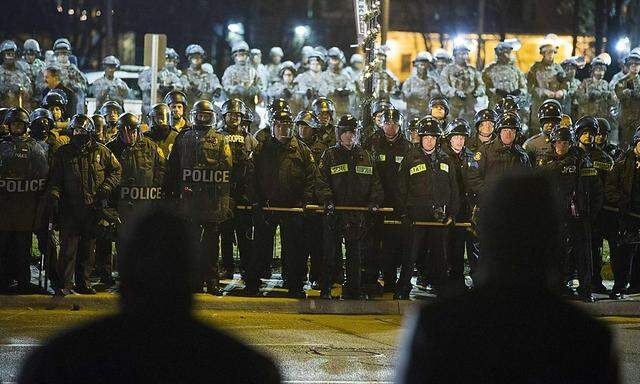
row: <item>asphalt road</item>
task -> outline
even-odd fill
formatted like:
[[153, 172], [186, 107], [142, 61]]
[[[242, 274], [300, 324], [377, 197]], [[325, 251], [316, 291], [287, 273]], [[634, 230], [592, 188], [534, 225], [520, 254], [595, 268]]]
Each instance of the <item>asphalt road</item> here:
[[[285, 380], [293, 383], [392, 382], [396, 346], [402, 330], [402, 317], [390, 315], [369, 315], [365, 316], [280, 314], [263, 312], [255, 313], [231, 311], [199, 311], [196, 315], [205, 321], [222, 328], [273, 357], [281, 368]], [[104, 311], [82, 309], [78, 311], [64, 310], [0, 310], [0, 382], [12, 382], [25, 354], [58, 330], [104, 315]], [[625, 383], [640, 383], [640, 318], [607, 318], [606, 320], [615, 331], [619, 348], [622, 368]]]

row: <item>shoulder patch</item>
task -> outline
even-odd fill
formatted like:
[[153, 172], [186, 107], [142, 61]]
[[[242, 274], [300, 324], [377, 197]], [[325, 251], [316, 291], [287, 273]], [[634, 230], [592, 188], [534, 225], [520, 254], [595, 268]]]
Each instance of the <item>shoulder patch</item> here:
[[378, 156], [378, 160], [382, 162], [386, 161], [386, 155], [384, 154], [379, 154]]
[[440, 170], [441, 170], [448, 173], [449, 171], [449, 165], [445, 163], [440, 163], [439, 168], [440, 166]]
[[426, 171], [426, 164], [422, 163], [410, 168], [410, 175], [412, 175]]
[[482, 156], [481, 152], [476, 152], [474, 155], [473, 159], [477, 161], [479, 161], [480, 160]]

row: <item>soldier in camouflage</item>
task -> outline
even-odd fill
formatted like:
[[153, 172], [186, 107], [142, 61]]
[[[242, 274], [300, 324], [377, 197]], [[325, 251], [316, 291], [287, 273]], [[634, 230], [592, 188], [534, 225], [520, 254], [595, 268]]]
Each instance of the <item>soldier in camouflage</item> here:
[[317, 96], [326, 96], [327, 94], [326, 84], [324, 82], [324, 78], [322, 68], [325, 62], [325, 57], [320, 51], [314, 51], [309, 57], [309, 70], [298, 74], [294, 80], [298, 87], [298, 93], [305, 99], [305, 105], [309, 105]]
[[578, 106], [576, 98], [576, 93], [581, 83], [575, 76], [578, 69], [583, 69], [586, 63], [584, 57], [578, 56], [573, 56], [564, 60], [561, 65], [566, 74], [565, 79], [565, 83], [566, 91], [564, 96], [561, 101], [563, 112], [572, 117], [573, 120], [577, 120], [581, 116], [586, 115], [581, 110], [578, 114]]
[[444, 92], [449, 99], [451, 110], [450, 115], [452, 119], [458, 118], [462, 118], [468, 121], [472, 121], [475, 114], [475, 106], [478, 98], [484, 96], [485, 92], [485, 87], [480, 74], [474, 67], [468, 64], [470, 48], [465, 43], [455, 46], [453, 52], [454, 58], [454, 62], [445, 67], [442, 71], [442, 76], [448, 85], [448, 89]]
[[298, 73], [302, 73], [307, 71], [308, 69], [309, 71], [309, 57], [313, 54], [315, 50], [313, 47], [309, 46], [303, 46], [301, 50], [300, 56], [300, 60], [296, 65], [296, 69]]
[[[258, 101], [262, 98], [261, 81], [255, 68], [248, 63], [249, 45], [243, 41], [233, 45], [232, 50], [232, 56], [234, 63], [226, 69], [222, 77], [222, 84], [227, 97], [231, 99], [237, 98], [243, 101], [243, 104], [253, 112], [255, 112], [255, 107]], [[260, 123], [257, 119], [255, 123]]]
[[259, 86], [262, 91], [266, 91], [268, 87], [269, 81], [269, 72], [266, 66], [262, 62], [262, 53], [260, 49], [254, 48], [250, 50], [250, 64], [257, 72], [259, 80]]
[[271, 83], [268, 90], [268, 94], [269, 100], [282, 99], [286, 100], [290, 107], [292, 114], [297, 113], [303, 109], [304, 105], [304, 101], [303, 97], [299, 91], [297, 84], [294, 80], [296, 73], [295, 64], [290, 61], [286, 61], [281, 64], [279, 74], [278, 81]]
[[27, 74], [17, 64], [17, 47], [14, 41], [6, 40], [0, 44], [0, 55], [3, 61], [0, 67], [0, 106], [5, 107], [21, 107], [29, 103], [32, 92], [32, 84]]
[[42, 84], [38, 84], [36, 80], [40, 77], [39, 75], [45, 70], [46, 66], [45, 62], [38, 57], [41, 55], [40, 47], [37, 41], [33, 39], [27, 39], [23, 45], [23, 59], [22, 63], [31, 82], [32, 88], [32, 96], [31, 105], [33, 109], [40, 104], [39, 96], [44, 88]]
[[527, 97], [527, 85], [525, 75], [513, 62], [511, 52], [520, 48], [520, 43], [516, 40], [506, 40], [497, 44], [494, 50], [496, 55], [496, 60], [485, 68], [482, 73], [482, 78], [484, 82], [489, 100], [489, 108], [493, 108], [500, 100], [508, 95], [512, 95], [518, 100], [519, 104], [525, 104]]
[[[158, 71], [157, 86], [157, 93], [156, 102], [160, 102], [167, 93], [175, 90], [182, 91], [186, 88], [181, 77], [181, 73], [177, 66], [179, 62], [179, 56], [176, 51], [172, 48], [167, 47], [165, 53], [165, 63], [163, 68]], [[142, 109], [142, 114], [146, 115], [150, 112], [151, 94], [151, 69], [149, 68], [141, 72], [138, 80], [138, 84], [142, 93], [143, 104]]]
[[75, 95], [74, 101], [75, 105], [68, 105], [68, 113], [70, 116], [76, 113], [84, 113], [85, 105], [85, 100], [88, 89], [88, 83], [86, 78], [82, 72], [78, 68], [78, 67], [70, 62], [71, 49], [71, 45], [68, 39], [64, 38], [60, 38], [55, 41], [53, 47], [55, 61], [61, 69], [61, 73], [60, 80], [64, 86], [72, 90]]
[[119, 59], [111, 55], [105, 57], [102, 62], [104, 69], [104, 76], [98, 79], [91, 85], [90, 92], [96, 99], [96, 108], [100, 108], [106, 101], [116, 101], [120, 106], [124, 106], [124, 99], [128, 94], [130, 90], [126, 83], [122, 79], [115, 77], [115, 73], [120, 65]]
[[631, 141], [633, 133], [640, 124], [640, 52], [634, 49], [629, 56], [625, 59], [625, 63], [629, 68], [629, 72], [619, 80], [615, 87], [615, 92], [617, 97], [620, 101], [619, 130], [618, 140], [621, 149], [625, 152]]
[[352, 82], [357, 81], [361, 74], [364, 67], [364, 60], [361, 54], [356, 53], [351, 56], [350, 61], [350, 66], [345, 68], [343, 71], [350, 77]]
[[269, 85], [274, 82], [279, 80], [279, 74], [280, 66], [282, 62], [282, 58], [284, 57], [284, 53], [281, 47], [275, 46], [270, 49], [269, 55], [270, 59], [270, 63], [266, 66], [269, 75], [268, 80]]
[[437, 48], [433, 55], [434, 59], [434, 70], [437, 74], [441, 74], [443, 69], [452, 62], [453, 58], [446, 50], [442, 48]]
[[222, 87], [218, 78], [214, 73], [210, 73], [204, 70], [203, 65], [203, 61], [205, 57], [205, 51], [200, 45], [192, 44], [185, 49], [185, 55], [189, 61], [189, 67], [183, 71], [182, 80], [185, 87], [185, 91], [188, 100], [211, 100], [220, 96], [222, 91]]
[[407, 106], [407, 114], [409, 119], [415, 117], [423, 117], [428, 114], [426, 101], [432, 97], [441, 95], [441, 91], [435, 79], [430, 73], [432, 66], [432, 58], [429, 52], [424, 51], [418, 53], [416, 57], [413, 61], [414, 71], [410, 77], [402, 84], [402, 93]]
[[602, 53], [593, 59], [590, 64], [590, 77], [582, 81], [575, 94], [575, 98], [578, 106], [580, 115], [587, 115], [607, 119], [611, 125], [613, 118], [611, 112], [618, 102], [614, 90], [604, 78], [608, 66], [611, 62], [611, 57], [606, 53]]
[[343, 72], [344, 54], [338, 47], [333, 47], [328, 50], [328, 64], [327, 68], [323, 73], [324, 79], [327, 89], [327, 95], [335, 104], [337, 116], [341, 116], [348, 113], [350, 107], [354, 101], [354, 84], [349, 76]]
[[[544, 101], [550, 99], [562, 100], [566, 93], [565, 84], [565, 72], [559, 64], [554, 63], [554, 59], [558, 49], [557, 44], [558, 37], [554, 35], [548, 35], [539, 48], [540, 53], [543, 57], [541, 61], [535, 63], [530, 69], [527, 75], [527, 86], [532, 99], [531, 106], [531, 113], [537, 112]], [[537, 120], [532, 118], [530, 121], [530, 133], [536, 133], [540, 128]]]
[[[398, 94], [400, 89], [400, 82], [393, 72], [386, 68], [387, 48], [386, 46], [380, 46], [376, 52], [375, 67], [371, 76], [373, 85], [373, 97], [376, 99], [390, 99], [392, 95]], [[356, 83], [356, 90], [360, 98], [364, 97], [365, 93], [364, 82], [365, 84], [364, 72]]]

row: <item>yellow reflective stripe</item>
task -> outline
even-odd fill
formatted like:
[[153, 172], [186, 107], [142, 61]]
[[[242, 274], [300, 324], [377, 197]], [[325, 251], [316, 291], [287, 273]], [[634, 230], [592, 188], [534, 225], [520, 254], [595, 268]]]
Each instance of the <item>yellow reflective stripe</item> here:
[[580, 176], [597, 176], [597, 170], [594, 168], [588, 167], [590, 168], [582, 168], [580, 171]]
[[331, 169], [331, 173], [332, 175], [340, 173], [348, 172], [348, 165], [346, 164], [339, 164], [341, 165], [332, 166]]
[[443, 171], [448, 173], [449, 171], [449, 165], [444, 163], [440, 163], [440, 169]]
[[386, 161], [386, 155], [384, 154], [379, 154], [378, 157], [379, 161]]
[[402, 156], [396, 156], [395, 158], [395, 162], [397, 163], [401, 163], [404, 157]]
[[607, 171], [611, 171], [613, 167], [613, 165], [609, 163], [604, 162], [594, 161], [593, 166], [594, 168], [603, 170]]
[[411, 168], [410, 171], [410, 175], [414, 175], [414, 174], [426, 171], [426, 164], [422, 163]]
[[356, 166], [355, 172], [358, 174], [372, 175], [373, 167], [369, 166]]

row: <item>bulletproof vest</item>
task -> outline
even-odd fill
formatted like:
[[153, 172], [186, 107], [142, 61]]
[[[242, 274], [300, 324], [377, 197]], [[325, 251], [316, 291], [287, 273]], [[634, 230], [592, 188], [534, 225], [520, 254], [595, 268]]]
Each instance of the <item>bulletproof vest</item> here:
[[352, 150], [348, 150], [338, 145], [328, 149], [325, 156], [330, 177], [330, 182], [335, 204], [341, 205], [365, 205], [368, 203], [373, 182], [373, 177], [374, 163], [369, 155], [369, 153], [358, 146], [354, 146]]
[[180, 193], [185, 214], [201, 222], [213, 222], [218, 223], [226, 220], [231, 217], [230, 194], [231, 168], [232, 164], [230, 146], [226, 144], [224, 136], [218, 133], [211, 127], [209, 130], [191, 129], [183, 133], [174, 146], [179, 146], [179, 179], [182, 187]]
[[119, 203], [119, 210], [122, 205], [132, 206], [136, 203], [144, 201], [159, 200], [162, 196], [162, 189], [161, 170], [156, 169], [157, 164], [156, 160], [158, 153], [155, 145], [148, 139], [144, 138], [140, 138], [134, 145], [130, 146], [119, 144], [117, 148], [110, 147], [120, 162], [122, 169], [122, 173], [118, 199]]

